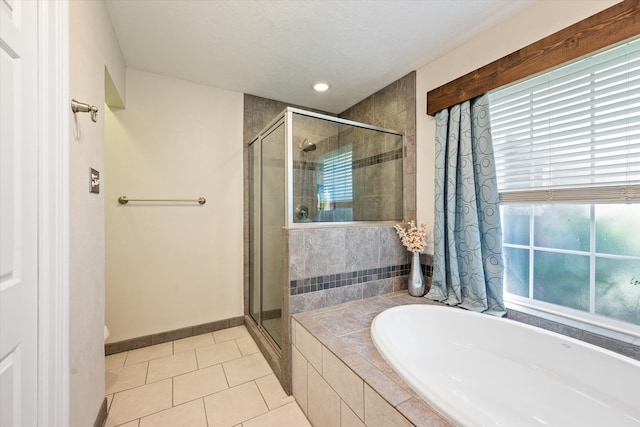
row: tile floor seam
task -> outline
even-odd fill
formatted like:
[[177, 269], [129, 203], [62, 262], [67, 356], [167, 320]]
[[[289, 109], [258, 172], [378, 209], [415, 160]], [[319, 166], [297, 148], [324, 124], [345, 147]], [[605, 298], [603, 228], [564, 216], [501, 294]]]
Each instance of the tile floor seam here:
[[176, 406], [175, 403], [175, 391], [174, 382], [175, 376], [172, 376], [171, 379], [171, 406], [172, 408]]
[[220, 366], [222, 370], [225, 380], [225, 381], [227, 385], [227, 389], [229, 389], [231, 388], [230, 383], [223, 365], [221, 362]]
[[[200, 367], [200, 363], [197, 356], [197, 351], [196, 353], [196, 365], [198, 370], [203, 369]], [[194, 350], [195, 352], [195, 349]]]
[[152, 413], [147, 414], [139, 418], [130, 420], [122, 424], [126, 424], [137, 420], [139, 425], [143, 418], [149, 417], [151, 416], [170, 409], [174, 408], [173, 404], [170, 408], [168, 408], [162, 409]]
[[206, 406], [204, 402], [204, 397], [200, 397], [202, 398], [198, 399], [202, 401], [203, 408], [205, 415], [205, 420], [207, 424], [207, 427], [209, 426], [209, 417], [206, 410]]
[[[238, 386], [246, 384], [250, 382], [254, 382], [257, 380], [268, 376], [272, 374], [270, 373], [266, 374], [261, 376], [246, 380], [246, 381], [239, 383], [233, 386], [234, 387], [238, 387]], [[231, 386], [230, 388], [232, 388]], [[257, 387], [257, 384], [256, 385]]]
[[202, 400], [207, 397], [211, 396], [229, 389], [224, 389], [216, 392], [205, 395], [198, 397], [193, 398], [189, 400], [182, 402], [176, 405], [172, 405], [172, 408], [193, 402], [197, 400]]
[[268, 412], [272, 411], [271, 410], [263, 393], [255, 378], [253, 381], [260, 394], [265, 405], [269, 410]]
[[145, 372], [145, 379], [144, 384], [147, 384], [147, 382], [149, 371], [149, 361], [144, 362], [142, 362], [147, 364], [147, 366]]
[[230, 385], [226, 370], [223, 363], [220, 364], [221, 367], [227, 383], [228, 389], [231, 389], [232, 387]]

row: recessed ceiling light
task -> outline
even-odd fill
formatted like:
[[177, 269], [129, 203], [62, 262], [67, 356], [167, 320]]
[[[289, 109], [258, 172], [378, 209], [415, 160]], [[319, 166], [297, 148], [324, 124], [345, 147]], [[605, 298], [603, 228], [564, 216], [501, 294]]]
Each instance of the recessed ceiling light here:
[[324, 82], [318, 82], [314, 84], [313, 83], [313, 88], [315, 91], [322, 92], [329, 90], [329, 84]]

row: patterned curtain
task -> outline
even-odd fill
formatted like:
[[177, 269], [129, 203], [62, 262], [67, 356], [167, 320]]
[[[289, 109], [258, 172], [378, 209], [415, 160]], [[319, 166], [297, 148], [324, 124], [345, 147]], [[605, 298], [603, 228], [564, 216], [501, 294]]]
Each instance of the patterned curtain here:
[[436, 158], [434, 246], [434, 264], [431, 288], [426, 298], [476, 311], [502, 316], [507, 312], [503, 302], [503, 277], [504, 267], [502, 251], [502, 233], [494, 158], [491, 138], [487, 97], [485, 95], [441, 111], [436, 116]]

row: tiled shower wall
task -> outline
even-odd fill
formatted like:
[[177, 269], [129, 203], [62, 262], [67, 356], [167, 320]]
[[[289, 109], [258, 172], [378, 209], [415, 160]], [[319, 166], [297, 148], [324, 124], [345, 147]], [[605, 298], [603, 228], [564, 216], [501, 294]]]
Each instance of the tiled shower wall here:
[[[397, 131], [404, 134], [404, 163], [403, 167], [404, 213], [404, 220], [408, 221], [416, 218], [416, 73], [412, 72], [396, 81], [338, 115], [339, 117], [389, 129]], [[386, 151], [392, 151], [395, 147], [388, 147]]]
[[403, 218], [403, 138], [396, 135], [357, 128], [351, 128], [341, 134], [341, 139], [353, 147], [352, 175], [354, 192], [353, 197], [353, 221], [363, 221], [398, 220]]

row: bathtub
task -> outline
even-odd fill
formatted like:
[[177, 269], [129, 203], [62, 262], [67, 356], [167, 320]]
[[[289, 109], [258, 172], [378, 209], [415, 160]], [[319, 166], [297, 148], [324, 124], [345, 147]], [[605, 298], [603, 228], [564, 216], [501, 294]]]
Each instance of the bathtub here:
[[606, 427], [640, 426], [640, 362], [580, 341], [517, 322], [455, 308], [432, 305], [408, 305], [387, 309], [374, 319], [371, 329], [372, 338], [380, 353], [409, 386], [431, 406], [455, 424], [462, 426], [490, 426], [513, 427], [538, 426], [583, 426]]

